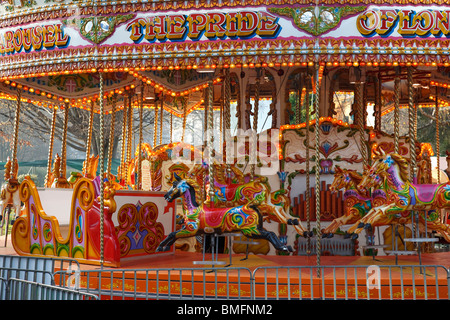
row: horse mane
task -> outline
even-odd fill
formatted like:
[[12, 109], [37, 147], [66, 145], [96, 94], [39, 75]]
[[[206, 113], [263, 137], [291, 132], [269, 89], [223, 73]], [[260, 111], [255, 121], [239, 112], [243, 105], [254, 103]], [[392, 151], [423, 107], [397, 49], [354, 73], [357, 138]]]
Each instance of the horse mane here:
[[354, 170], [347, 170], [348, 175], [349, 174], [352, 179], [356, 181], [355, 184], [358, 185], [361, 181], [363, 178], [363, 176], [359, 174], [359, 173]]
[[202, 194], [200, 186], [197, 182], [196, 180], [189, 178], [185, 178], [186, 183], [190, 185], [195, 193], [193, 196], [191, 192], [192, 198], [193, 199], [198, 203], [202, 203]]
[[391, 158], [396, 162], [400, 170], [400, 176], [402, 180], [406, 182], [407, 181], [409, 180], [408, 165], [409, 165], [408, 160], [398, 154], [393, 153], [389, 155], [391, 156]]
[[197, 193], [194, 186], [193, 186], [188, 183], [189, 187], [190, 186], [192, 187], [187, 190], [190, 192], [191, 197], [191, 201], [192, 201], [194, 206], [197, 207], [199, 207], [198, 200], [197, 202], [196, 195]]

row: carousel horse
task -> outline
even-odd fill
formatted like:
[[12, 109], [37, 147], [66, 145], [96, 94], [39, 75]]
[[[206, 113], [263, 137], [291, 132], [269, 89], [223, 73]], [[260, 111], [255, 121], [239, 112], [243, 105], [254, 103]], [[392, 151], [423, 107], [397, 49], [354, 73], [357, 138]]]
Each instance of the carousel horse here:
[[12, 162], [8, 156], [5, 166], [5, 170], [4, 177], [5, 183], [1, 185], [0, 202], [0, 220], [2, 220], [3, 216], [4, 209], [9, 205], [13, 207], [15, 211], [15, 219], [11, 220], [14, 221], [20, 215], [21, 205], [19, 194], [19, 184], [16, 179], [18, 170], [18, 164], [16, 160], [12, 176], [11, 174]]
[[[83, 161], [83, 167], [84, 177], [88, 178], [89, 179], [94, 179], [96, 176], [97, 169], [99, 160], [99, 155], [96, 156], [93, 155], [89, 156], [87, 160]], [[82, 174], [78, 172], [71, 172], [71, 174], [68, 179], [67, 179], [72, 188], [73, 188], [76, 183], [82, 178], [83, 178], [83, 174]]]
[[[386, 195], [384, 191], [376, 188], [371, 195], [368, 189], [358, 189], [357, 187], [363, 178], [362, 175], [354, 170], [346, 169], [342, 169], [336, 165], [334, 179], [330, 187], [330, 191], [334, 192], [343, 188], [345, 191], [343, 196], [346, 210], [344, 215], [333, 220], [329, 226], [322, 231], [323, 237], [331, 238], [338, 228], [343, 225], [352, 224], [356, 223], [362, 218], [374, 207], [380, 206], [386, 202]], [[380, 184], [380, 180], [378, 179], [377, 188]]]
[[175, 179], [171, 188], [164, 196], [166, 200], [170, 202], [179, 197], [184, 197], [183, 206], [186, 213], [184, 220], [184, 226], [180, 229], [169, 234], [160, 244], [157, 251], [168, 251], [176, 239], [190, 237], [205, 233], [216, 233], [220, 234], [234, 232], [238, 231], [247, 237], [257, 239], [265, 239], [272, 243], [276, 250], [288, 252], [293, 252], [292, 247], [283, 245], [274, 232], [264, 230], [262, 216], [258, 208], [259, 197], [255, 198], [243, 205], [232, 207], [217, 208], [204, 204], [198, 204], [196, 198], [195, 181], [190, 179], [182, 180], [178, 175], [174, 174]]
[[55, 155], [55, 159], [53, 165], [53, 169], [52, 169], [50, 177], [48, 179], [48, 186], [52, 188], [56, 188], [56, 184], [59, 176], [60, 176], [61, 164], [61, 158], [58, 153]]
[[[265, 221], [272, 221], [293, 226], [297, 233], [305, 237], [312, 236], [312, 232], [308, 233], [307, 229], [303, 227], [299, 219], [292, 218], [287, 215], [290, 209], [290, 201], [285, 190], [279, 190], [272, 192], [266, 177], [257, 176], [253, 181], [246, 181], [245, 176], [235, 167], [231, 165], [232, 183], [227, 182], [224, 174], [218, 174], [214, 180], [214, 207], [226, 207], [244, 205], [256, 196], [264, 194], [264, 198], [258, 207]], [[185, 176], [196, 181], [198, 185], [203, 185], [204, 172], [207, 171], [208, 165], [197, 165]], [[223, 173], [223, 169], [214, 171]], [[209, 199], [204, 202], [209, 205]], [[216, 170], [218, 167], [222, 165], [215, 165]], [[198, 197], [197, 202], [202, 200]]]
[[65, 172], [61, 172], [63, 171], [62, 166], [62, 159], [59, 155], [58, 152], [55, 157], [54, 166], [52, 173], [53, 173], [53, 181], [51, 184], [51, 188], [71, 188], [71, 184], [68, 181], [65, 176]]
[[402, 219], [409, 220], [411, 210], [416, 211], [427, 211], [426, 218], [427, 228], [435, 231], [439, 231], [446, 240], [450, 242], [450, 226], [441, 222], [435, 209], [450, 208], [450, 183], [434, 184], [421, 184], [411, 183], [408, 179], [408, 160], [397, 154], [386, 154], [382, 151], [381, 157], [375, 161], [370, 169], [358, 185], [359, 189], [369, 188], [375, 184], [377, 179], [380, 178], [382, 182], [382, 188], [386, 192], [387, 200], [386, 204], [373, 208], [365, 217], [361, 219], [359, 224], [351, 227], [347, 232], [357, 234], [369, 225], [372, 225], [382, 220], [387, 224], [395, 219]]
[[84, 176], [89, 179], [94, 179], [97, 175], [97, 171], [99, 160], [99, 155], [95, 156], [94, 155], [90, 155], [87, 160], [83, 161]]

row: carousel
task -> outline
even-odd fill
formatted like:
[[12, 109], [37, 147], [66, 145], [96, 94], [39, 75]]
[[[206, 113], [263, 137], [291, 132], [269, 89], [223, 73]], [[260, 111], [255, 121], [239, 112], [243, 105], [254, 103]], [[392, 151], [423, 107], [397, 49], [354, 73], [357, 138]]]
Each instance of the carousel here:
[[[250, 6], [238, 1], [225, 4], [215, 0], [203, 2], [139, 1], [132, 2], [30, 1], [11, 0], [0, 4], [0, 91], [3, 107], [13, 110], [11, 153], [5, 163], [0, 209], [4, 225], [13, 224], [9, 236], [16, 255], [73, 258], [83, 264], [120, 267], [123, 262], [193, 253], [192, 263], [203, 252], [204, 264], [220, 264], [217, 253], [245, 254], [278, 256], [279, 261], [288, 256], [315, 256], [319, 266], [323, 256], [401, 256], [435, 252], [437, 243], [450, 244], [450, 227], [447, 223], [450, 192], [441, 142], [450, 147], [441, 132], [448, 120], [450, 73], [450, 9], [438, 1], [430, 6], [414, 0], [403, 3], [323, 0], [316, 3], [261, 0]], [[21, 160], [18, 156], [19, 142], [28, 138], [21, 126], [24, 109], [46, 110], [47, 119], [33, 119], [47, 124], [47, 152], [45, 181], [41, 186], [29, 176], [18, 179]], [[84, 131], [83, 168], [77, 172], [67, 170], [70, 129]], [[433, 123], [434, 133], [430, 141], [421, 141], [418, 134], [422, 117]], [[84, 128], [72, 126], [72, 120], [84, 116]], [[205, 260], [208, 245], [213, 260]], [[57, 140], [61, 142], [61, 149], [54, 148]]]

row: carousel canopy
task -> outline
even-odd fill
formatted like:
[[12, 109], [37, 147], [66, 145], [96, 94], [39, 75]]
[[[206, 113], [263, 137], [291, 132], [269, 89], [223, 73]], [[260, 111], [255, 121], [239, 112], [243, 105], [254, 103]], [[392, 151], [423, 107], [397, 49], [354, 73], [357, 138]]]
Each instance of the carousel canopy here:
[[[313, 6], [307, 0], [294, 3], [287, 1], [261, 0], [249, 6], [240, 0], [226, 3], [214, 0], [205, 2], [143, 1], [123, 2], [23, 0], [3, 2], [0, 6], [0, 86], [3, 98], [14, 99], [18, 88], [22, 91], [22, 99], [53, 107], [66, 103], [76, 107], [91, 108], [91, 102], [98, 99], [100, 89], [99, 72], [104, 73], [103, 92], [107, 99], [118, 93], [119, 107], [131, 96], [135, 105], [145, 83], [144, 104], [149, 108], [162, 101], [165, 109], [178, 116], [202, 106], [203, 91], [211, 79], [216, 85], [214, 90], [221, 91], [220, 80], [222, 70], [229, 68], [239, 74], [243, 69], [260, 67], [279, 70], [283, 68], [310, 68], [317, 63], [326, 69], [357, 67], [367, 68], [367, 77], [377, 73], [383, 82], [383, 89], [389, 90], [396, 67], [415, 67], [415, 80], [422, 88], [424, 102], [433, 100], [426, 88], [432, 86], [443, 88], [450, 82], [446, 69], [450, 66], [450, 16], [449, 8], [441, 0], [425, 7], [420, 0], [411, 0], [400, 5], [383, 1], [362, 2], [325, 0]], [[339, 81], [343, 91], [346, 81], [343, 74]], [[446, 101], [443, 93], [438, 99]]]

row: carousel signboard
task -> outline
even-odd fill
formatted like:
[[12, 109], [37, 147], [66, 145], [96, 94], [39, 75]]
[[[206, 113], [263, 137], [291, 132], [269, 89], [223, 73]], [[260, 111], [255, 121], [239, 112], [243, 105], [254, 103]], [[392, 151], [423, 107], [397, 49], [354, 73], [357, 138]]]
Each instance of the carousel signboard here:
[[198, 40], [204, 35], [208, 40], [227, 39], [225, 38], [234, 39], [238, 38], [245, 39], [257, 35], [263, 38], [274, 38], [282, 27], [277, 23], [278, 18], [273, 15], [266, 12], [258, 11], [243, 11], [229, 12], [212, 12], [168, 15], [153, 15], [146, 17], [140, 17], [135, 19], [128, 24], [126, 28], [130, 33], [129, 37], [134, 43], [139, 43], [144, 39], [149, 42], [170, 40], [171, 41], [183, 41], [187, 39], [194, 40]]
[[55, 48], [62, 48], [66, 47], [69, 41], [69, 36], [64, 33], [62, 23], [57, 23], [55, 24], [50, 24], [29, 26], [24, 28], [23, 27], [5, 31], [1, 34], [0, 51], [1, 54], [11, 54], [23, 52], [29, 52], [32, 50], [38, 51], [44, 48], [48, 50]]
[[435, 9], [425, 9], [421, 10], [405, 9], [370, 9], [361, 14], [357, 17], [356, 24], [358, 31], [364, 36], [369, 37], [378, 35], [383, 36], [389, 36], [395, 31], [400, 35], [406, 37], [412, 37], [417, 36], [424, 37], [428, 36], [433, 37], [449, 36], [450, 32], [450, 8], [445, 10]]
[[[270, 60], [304, 59], [311, 54], [330, 55], [327, 59], [339, 55], [353, 59], [357, 56], [367, 55], [364, 59], [372, 59], [372, 54], [391, 54], [402, 59], [412, 55], [440, 55], [440, 59], [448, 59], [448, 46], [444, 43], [436, 44], [436, 40], [446, 41], [450, 31], [450, 7], [440, 6], [416, 6], [410, 5], [394, 7], [390, 6], [307, 6], [277, 5], [277, 6], [209, 8], [178, 10], [122, 11], [116, 14], [108, 13], [86, 15], [84, 11], [74, 10], [72, 15], [59, 16], [58, 12], [46, 20], [9, 24], [0, 30], [0, 54], [4, 60], [0, 69], [25, 68], [25, 61], [36, 67], [52, 64], [74, 64], [73, 68], [93, 68], [98, 63], [112, 66], [137, 65], [142, 60], [151, 65], [164, 64], [164, 58], [181, 65], [195, 64], [194, 59], [209, 60], [213, 64], [229, 63], [234, 59], [239, 63], [265, 56]], [[407, 41], [402, 45], [394, 45], [397, 40]]]

